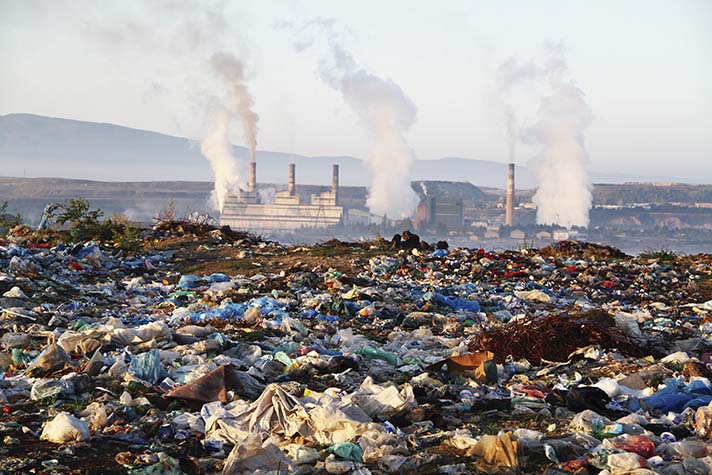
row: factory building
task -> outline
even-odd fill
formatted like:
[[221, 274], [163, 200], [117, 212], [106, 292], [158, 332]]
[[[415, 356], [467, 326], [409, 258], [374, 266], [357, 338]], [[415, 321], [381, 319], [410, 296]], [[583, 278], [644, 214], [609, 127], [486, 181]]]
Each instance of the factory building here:
[[294, 164], [289, 165], [288, 190], [275, 193], [274, 203], [262, 203], [256, 190], [256, 166], [251, 162], [249, 189], [238, 194], [228, 194], [220, 218], [220, 225], [229, 225], [232, 229], [248, 230], [258, 232], [284, 230], [296, 230], [302, 228], [321, 228], [335, 225], [341, 223], [344, 215], [344, 208], [338, 205], [339, 171], [339, 165], [333, 165], [332, 182], [331, 190], [317, 194], [312, 194], [309, 203], [302, 203], [300, 198], [296, 193], [296, 168]]
[[464, 225], [464, 212], [463, 201], [460, 199], [453, 199], [437, 198], [430, 196], [426, 196], [421, 202], [416, 210], [416, 219], [415, 224], [416, 228], [420, 229], [427, 226], [445, 226], [448, 230], [461, 229]]

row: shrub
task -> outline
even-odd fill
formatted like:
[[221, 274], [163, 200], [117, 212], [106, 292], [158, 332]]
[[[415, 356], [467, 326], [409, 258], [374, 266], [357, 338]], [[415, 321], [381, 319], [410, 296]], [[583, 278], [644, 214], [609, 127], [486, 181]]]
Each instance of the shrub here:
[[20, 214], [14, 214], [8, 213], [8, 203], [4, 202], [0, 207], [0, 235], [4, 235], [13, 227], [17, 225], [22, 223], [22, 218]]

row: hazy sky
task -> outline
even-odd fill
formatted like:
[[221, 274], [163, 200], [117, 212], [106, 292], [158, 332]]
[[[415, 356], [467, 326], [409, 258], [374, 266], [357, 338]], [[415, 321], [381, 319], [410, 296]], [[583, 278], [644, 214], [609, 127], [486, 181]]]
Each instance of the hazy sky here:
[[[366, 155], [370, 141], [339, 94], [317, 78], [320, 56], [319, 48], [296, 52], [293, 32], [276, 26], [287, 22], [297, 25], [315, 17], [334, 18], [346, 46], [363, 67], [400, 85], [418, 107], [418, 118], [407, 137], [419, 160], [451, 156], [507, 161], [507, 149], [501, 111], [494, 93], [496, 68], [508, 58], [540, 59], [546, 42], [563, 42], [571, 74], [585, 94], [595, 118], [585, 136], [593, 170], [712, 179], [712, 0], [511, 1], [293, 1], [258, 0], [226, 2], [223, 28], [214, 35], [222, 47], [238, 53], [247, 65], [250, 85], [260, 119], [259, 148], [312, 155]], [[0, 114], [20, 112], [111, 123], [194, 137], [200, 129], [201, 97], [212, 92], [212, 80], [199, 39], [175, 36], [183, 9], [197, 2], [172, 0], [129, 1], [0, 0]], [[524, 89], [513, 98], [525, 121], [534, 122], [538, 95]], [[520, 146], [517, 162], [526, 163], [534, 151]], [[243, 143], [236, 131], [233, 142]]]

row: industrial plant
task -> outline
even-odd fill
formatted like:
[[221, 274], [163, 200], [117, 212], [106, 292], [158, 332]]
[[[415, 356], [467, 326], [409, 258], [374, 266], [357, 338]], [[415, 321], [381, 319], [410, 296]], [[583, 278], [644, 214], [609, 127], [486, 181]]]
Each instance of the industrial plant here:
[[339, 165], [333, 164], [332, 183], [330, 191], [312, 194], [309, 204], [302, 203], [300, 198], [296, 193], [296, 166], [292, 162], [289, 167], [288, 187], [286, 191], [280, 191], [275, 193], [274, 201], [270, 203], [263, 203], [257, 191], [256, 176], [256, 162], [251, 158], [248, 190], [235, 193], [228, 194], [220, 218], [221, 225], [228, 225], [235, 229], [241, 229], [255, 231], [294, 230], [302, 228], [323, 228], [341, 223], [344, 216], [344, 208], [338, 204], [339, 173]]
[[[296, 193], [296, 164], [290, 163], [286, 191], [276, 191], [273, 198], [267, 199], [259, 193], [256, 180], [256, 163], [252, 152], [250, 157], [249, 178], [246, 189], [227, 194], [220, 218], [220, 224], [229, 226], [235, 229], [248, 230], [255, 232], [290, 231], [324, 228], [340, 224], [368, 223], [376, 219], [381, 223], [385, 217], [378, 217], [369, 213], [364, 217], [360, 209], [351, 209], [339, 202], [339, 164], [334, 164], [332, 170], [332, 181], [330, 190], [311, 194], [308, 203], [303, 203], [303, 198]], [[414, 225], [416, 229], [434, 228], [438, 227], [450, 230], [461, 230], [466, 223], [465, 212], [465, 205], [462, 198], [430, 195], [425, 191], [414, 211]], [[514, 164], [510, 162], [508, 169], [505, 204], [504, 225], [513, 226], [515, 201]]]

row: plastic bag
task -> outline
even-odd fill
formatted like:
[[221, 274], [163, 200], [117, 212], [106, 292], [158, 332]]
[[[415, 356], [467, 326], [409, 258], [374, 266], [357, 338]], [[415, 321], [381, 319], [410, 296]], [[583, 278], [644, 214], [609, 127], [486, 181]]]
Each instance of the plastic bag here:
[[128, 371], [138, 378], [151, 383], [155, 385], [159, 382], [166, 376], [166, 372], [161, 363], [160, 358], [160, 352], [156, 349], [152, 349], [151, 351], [132, 357]]
[[65, 367], [70, 361], [70, 357], [62, 347], [54, 343], [50, 345], [31, 362], [27, 369], [28, 374], [35, 376], [43, 376], [65, 368]]
[[363, 451], [360, 446], [349, 442], [344, 442], [346, 443], [337, 444], [329, 448], [329, 452], [330, 452], [338, 456], [339, 458], [347, 460], [351, 460], [359, 463], [363, 461]]
[[298, 465], [307, 464], [311, 464], [315, 462], [319, 459], [319, 454], [316, 449], [299, 444], [289, 444], [281, 448], [293, 462]]
[[61, 412], [46, 424], [39, 439], [55, 443], [64, 443], [72, 441], [84, 441], [90, 439], [90, 433], [88, 424], [66, 412]]
[[11, 332], [7, 332], [0, 339], [0, 346], [1, 346], [7, 349], [19, 348], [23, 348], [29, 345], [30, 341], [30, 337], [26, 334], [22, 333]]
[[480, 459], [477, 463], [477, 469], [488, 474], [511, 475], [519, 473], [519, 454], [520, 446], [518, 441], [513, 440], [509, 432], [499, 436], [485, 435], [478, 442], [468, 453], [468, 455], [474, 455]]
[[704, 406], [698, 408], [695, 415], [695, 430], [698, 436], [707, 439], [712, 438], [712, 407], [708, 406]]
[[417, 405], [412, 388], [409, 384], [404, 384], [403, 389], [399, 391], [398, 387], [394, 385], [385, 386], [381, 386], [373, 382], [372, 378], [368, 376], [358, 389], [351, 395], [351, 400], [363, 410], [367, 414], [374, 419], [383, 421], [401, 412], [415, 408]]
[[250, 438], [243, 443], [236, 445], [231, 452], [226, 461], [223, 471], [223, 475], [276, 475], [280, 473], [293, 473], [295, 469], [293, 464], [278, 447], [271, 443], [268, 443], [262, 446], [260, 437], [256, 436]]
[[59, 380], [53, 380], [38, 380], [32, 387], [30, 397], [33, 400], [41, 400], [52, 397], [63, 396], [68, 396], [74, 394], [75, 390], [74, 385], [71, 381]]

